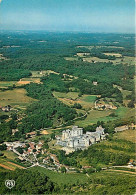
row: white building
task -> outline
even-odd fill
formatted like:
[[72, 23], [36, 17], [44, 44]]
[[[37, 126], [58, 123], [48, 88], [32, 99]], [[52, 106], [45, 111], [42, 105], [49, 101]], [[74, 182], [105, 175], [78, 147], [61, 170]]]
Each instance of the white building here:
[[100, 141], [101, 140], [105, 139], [104, 129], [101, 126], [97, 127], [95, 132], [86, 132], [86, 134], [83, 134], [83, 129], [81, 128], [76, 127], [78, 126], [74, 126], [73, 125], [72, 130], [64, 130], [61, 137], [57, 137], [57, 144], [62, 146], [66, 148], [73, 148], [74, 150], [79, 149], [84, 149], [95, 143]]

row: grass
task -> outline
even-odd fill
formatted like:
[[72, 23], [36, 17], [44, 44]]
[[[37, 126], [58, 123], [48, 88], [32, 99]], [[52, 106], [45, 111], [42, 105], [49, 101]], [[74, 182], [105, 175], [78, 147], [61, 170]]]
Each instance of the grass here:
[[41, 167], [34, 167], [30, 169], [32, 170], [34, 169], [41, 172], [48, 176], [51, 180], [59, 185], [64, 184], [68, 185], [67, 184], [69, 183], [70, 184], [76, 184], [79, 180], [79, 183], [86, 183], [88, 181], [88, 177], [84, 174], [80, 173], [59, 173], [52, 171], [49, 170]]
[[[58, 92], [53, 92], [53, 95], [61, 101], [66, 104], [70, 106], [75, 105], [73, 104], [77, 103], [81, 104], [82, 108], [87, 110], [92, 108], [94, 105], [94, 103], [96, 99], [96, 95], [82, 95], [82, 97], [78, 97], [78, 92], [70, 92], [66, 93]], [[79, 111], [82, 112], [82, 110]]]
[[32, 76], [30, 77], [35, 78], [39, 78], [44, 76], [45, 75], [49, 75], [51, 73], [58, 74], [60, 74], [56, 72], [51, 70], [43, 70], [45, 71], [41, 71], [43, 73], [41, 74], [40, 75], [40, 71], [32, 71], [31, 70]]
[[53, 92], [53, 95], [57, 98], [67, 98], [75, 100], [78, 96], [78, 92], [70, 92], [66, 93], [60, 92]]
[[[123, 64], [135, 65], [135, 57], [123, 56], [123, 57], [122, 59], [122, 55], [118, 53], [114, 52], [115, 53], [108, 52], [103, 54], [108, 55], [115, 55], [116, 57], [116, 59], [115, 60], [101, 59], [97, 57], [84, 57], [84, 56], [81, 52], [80, 57], [84, 58], [83, 59], [83, 61], [92, 62], [92, 60], [98, 62], [112, 62], [114, 64], [124, 63]], [[94, 46], [97, 48], [116, 48], [114, 49], [118, 48], [123, 49], [123, 47], [109, 46]], [[72, 60], [78, 60], [78, 57], [65, 57], [66, 60], [74, 61]], [[89, 49], [90, 51], [95, 47], [93, 46], [76, 46], [80, 48], [81, 47]]]
[[111, 53], [107, 52], [109, 53], [103, 53], [108, 56], [109, 56], [122, 57], [122, 55], [118, 53]]
[[0, 81], [0, 88], [6, 88], [10, 86], [12, 86], [18, 82], [15, 81]]
[[[90, 111], [88, 115], [84, 120], [76, 121], [75, 124], [76, 125], [83, 127], [85, 127], [92, 124], [97, 123], [97, 121], [103, 121], [105, 122], [114, 120], [119, 119], [126, 119], [131, 116], [134, 116], [135, 111], [133, 110], [135, 109], [131, 109], [126, 107], [119, 107], [118, 109], [114, 111], [110, 110], [106, 110], [102, 111], [94, 110]], [[109, 116], [109, 115], [114, 112], [116, 115], [117, 113], [117, 117], [113, 117]]]
[[95, 102], [96, 98], [96, 95], [87, 95], [89, 96], [85, 96], [84, 99], [86, 102]]
[[130, 141], [134, 143], [136, 143], [136, 130], [126, 130], [122, 132], [118, 132], [114, 134], [114, 138], [123, 139]]
[[78, 57], [66, 57], [63, 59], [67, 60], [72, 61], [77, 61], [78, 59]]
[[5, 169], [14, 171], [16, 168], [25, 168], [19, 165], [14, 162], [10, 162], [11, 159], [0, 157], [0, 169], [1, 167]]
[[19, 79], [21, 80], [17, 82], [17, 85], [29, 84], [31, 82], [36, 83], [40, 83], [40, 78], [33, 78], [29, 77], [31, 78], [25, 78]]
[[8, 159], [13, 160], [16, 158], [17, 158], [17, 156], [14, 152], [5, 150], [1, 152], [4, 153], [4, 157], [5, 155]]
[[83, 127], [85, 127], [94, 123], [97, 123], [97, 121], [107, 121], [110, 119], [106, 117], [112, 112], [108, 110], [104, 111], [93, 110], [91, 111], [90, 112], [85, 119], [85, 120], [76, 121], [75, 124], [75, 125]]
[[0, 103], [1, 101], [0, 105], [3, 106], [9, 105], [13, 106], [17, 105], [18, 106], [26, 106], [27, 104], [32, 102], [35, 101], [33, 98], [27, 96], [26, 94], [26, 90], [21, 88], [22, 89], [18, 89], [8, 90], [0, 93]]

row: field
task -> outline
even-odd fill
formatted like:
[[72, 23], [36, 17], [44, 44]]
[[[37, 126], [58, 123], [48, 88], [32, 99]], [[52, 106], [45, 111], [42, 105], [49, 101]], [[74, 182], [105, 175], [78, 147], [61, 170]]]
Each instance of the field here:
[[0, 81], [0, 88], [6, 88], [12, 86], [18, 82], [14, 81]]
[[108, 56], [109, 56], [122, 57], [122, 55], [118, 53], [103, 53]]
[[[10, 161], [12, 159], [9, 158], [9, 159], [7, 158], [0, 157], [0, 167], [1, 167], [8, 170], [12, 170], [12, 171], [16, 169], [17, 168], [19, 168], [24, 169], [24, 167], [19, 165], [15, 163]], [[11, 156], [11, 158], [12, 158], [11, 154], [8, 154], [9, 157]]]
[[[75, 124], [76, 125], [83, 127], [90, 125], [94, 123], [97, 123], [97, 121], [103, 121], [105, 122], [115, 120], [121, 118], [127, 119], [129, 115], [130, 118], [130, 116], [134, 116], [134, 111], [135, 113], [134, 109], [130, 109], [125, 107], [119, 107], [118, 109], [114, 111], [110, 110], [99, 111], [97, 110], [91, 110], [87, 116], [84, 120], [76, 121]], [[109, 116], [109, 115], [114, 112], [116, 115], [117, 113], [117, 117], [113, 117]]]
[[35, 83], [40, 83], [40, 78], [24, 78], [20, 79], [16, 84], [18, 85], [16, 86], [28, 84], [32, 82]]
[[38, 78], [42, 77], [46, 75], [48, 75], [52, 73], [56, 74], [60, 74], [51, 70], [45, 70], [43, 71], [31, 71], [32, 75], [31, 78]]
[[[132, 186], [134, 186], [135, 173], [129, 171], [117, 170], [111, 169], [113, 170], [105, 170], [100, 172], [96, 172], [91, 174], [73, 173], [59, 173], [48, 170], [41, 167], [34, 167], [30, 169], [32, 170], [34, 169], [43, 173], [48, 176], [51, 180], [61, 186], [61, 184], [65, 185], [69, 185], [70, 184], [74, 186], [72, 188], [74, 193], [72, 194], [100, 194], [100, 193], [103, 188], [107, 191], [111, 192], [111, 189], [114, 193], [116, 190], [122, 191], [125, 187], [127, 191], [128, 190], [128, 186], [121, 186], [124, 188], [119, 188], [120, 185], [125, 182], [128, 181], [128, 185], [130, 186], [130, 181], [134, 181], [132, 182]], [[117, 184], [115, 186], [109, 183], [113, 181], [116, 180]], [[134, 188], [129, 188], [133, 191], [134, 191]], [[93, 181], [96, 180], [96, 182], [90, 182], [88, 181]], [[101, 183], [102, 180], [105, 183]], [[125, 193], [128, 194], [133, 194], [131, 193]], [[120, 182], [121, 179], [121, 184]], [[110, 194], [112, 193], [107, 193]], [[108, 184], [108, 188], [107, 186]], [[109, 191], [108, 189], [109, 187]]]
[[32, 102], [35, 101], [35, 100], [30, 97], [29, 98], [26, 94], [26, 90], [21, 88], [22, 89], [18, 89], [8, 90], [0, 93], [0, 103], [1, 101], [0, 105], [3, 106], [9, 105], [14, 106], [26, 106], [27, 104]]
[[63, 59], [67, 60], [72, 61], [77, 61], [78, 59], [78, 57], [66, 57]]
[[14, 153], [15, 152], [4, 150], [6, 151], [2, 151], [3, 154], [4, 152], [4, 157], [5, 155], [8, 159], [13, 160], [18, 156]]
[[66, 173], [60, 173], [48, 170], [44, 168], [40, 167], [33, 167], [35, 168], [31, 168], [31, 170], [35, 169], [41, 172], [46, 174], [52, 181], [60, 185], [62, 184], [66, 184], [67, 186], [68, 182], [70, 184], [76, 184], [79, 180], [79, 183], [86, 183], [88, 179], [88, 178], [85, 174], [79, 173], [70, 173], [64, 174]]
[[112, 112], [108, 110], [104, 111], [93, 110], [91, 111], [90, 111], [86, 118], [83, 120], [77, 121], [76, 120], [75, 125], [83, 127], [85, 127], [94, 123], [97, 123], [98, 119], [100, 121], [108, 121], [109, 119], [109, 117], [106, 117]]
[[66, 104], [70, 106], [75, 105], [73, 104], [77, 103], [81, 104], [82, 108], [86, 110], [87, 110], [91, 109], [94, 105], [95, 99], [96, 101], [96, 95], [82, 95], [82, 97], [78, 97], [78, 92], [71, 92], [65, 93], [57, 92], [53, 92], [53, 95], [61, 101]]
[[123, 139], [130, 141], [134, 143], [136, 143], [136, 130], [126, 130], [122, 132], [118, 132], [114, 134], [114, 138]]
[[[126, 56], [122, 56], [122, 54], [114, 52], [115, 53], [108, 52], [104, 52], [106, 53], [102, 53], [108, 56], [113, 56], [113, 55], [117, 58], [114, 60], [102, 59], [97, 57], [93, 57], [88, 55], [83, 55], [86, 53], [77, 53], [77, 55], [72, 57], [65, 57], [66, 60], [75, 61], [73, 60], [78, 60], [78, 56], [82, 58], [84, 62], [85, 61], [92, 63], [94, 60], [95, 64], [97, 62], [106, 62], [104, 63], [112, 62], [114, 64], [119, 64], [119, 63], [131, 65], [135, 65], [135, 57]], [[123, 47], [109, 46], [96, 46], [96, 48], [105, 48], [109, 49], [107, 48], [123, 49]], [[91, 50], [95, 47], [93, 46], [79, 46], [77, 47], [86, 48], [90, 50], [91, 53]]]

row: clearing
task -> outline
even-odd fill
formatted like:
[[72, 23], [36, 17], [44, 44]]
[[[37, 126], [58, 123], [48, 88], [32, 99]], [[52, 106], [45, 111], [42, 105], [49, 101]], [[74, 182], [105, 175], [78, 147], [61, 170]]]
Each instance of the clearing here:
[[6, 88], [12, 86], [18, 82], [16, 81], [0, 81], [0, 88]]
[[3, 106], [9, 105], [14, 106], [16, 105], [19, 106], [17, 105], [21, 106], [25, 106], [29, 103], [32, 103], [33, 101], [37, 101], [36, 100], [32, 98], [27, 96], [26, 94], [27, 94], [26, 90], [22, 88], [18, 89], [8, 90], [0, 93], [0, 103], [1, 101], [0, 105]]
[[87, 110], [91, 109], [94, 105], [94, 103], [96, 99], [97, 96], [95, 95], [83, 95], [80, 97], [78, 96], [78, 92], [70, 92], [66, 93], [58, 92], [53, 92], [53, 95], [65, 104], [70, 105], [68, 106], [72, 106], [76, 103], [77, 103], [81, 104], [82, 108], [86, 110]]
[[114, 138], [123, 139], [130, 141], [134, 143], [136, 143], [136, 130], [133, 130], [129, 129], [131, 130], [126, 130], [122, 132], [118, 132], [114, 134]]

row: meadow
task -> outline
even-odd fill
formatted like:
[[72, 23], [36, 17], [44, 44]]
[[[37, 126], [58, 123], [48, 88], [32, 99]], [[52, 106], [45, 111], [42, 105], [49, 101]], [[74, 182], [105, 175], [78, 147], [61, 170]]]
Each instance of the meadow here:
[[136, 130], [134, 130], [128, 129], [130, 130], [126, 130], [122, 132], [118, 132], [114, 134], [114, 138], [122, 139], [125, 140], [130, 141], [134, 143], [136, 143]]
[[[97, 121], [105, 121], [103, 122], [112, 121], [118, 119], [122, 119], [120, 118], [127, 119], [129, 114], [129, 118], [130, 116], [134, 116], [134, 109], [132, 109], [125, 107], [119, 107], [118, 109], [114, 111], [110, 110], [105, 110], [101, 111], [97, 110], [92, 110], [88, 113], [87, 117], [83, 120], [75, 121], [75, 123], [73, 124], [83, 127], [85, 127], [89, 125], [97, 123]], [[117, 116], [116, 117], [108, 116], [112, 113], [115, 113]]]
[[27, 96], [27, 93], [25, 89], [21, 88], [19, 89], [8, 90], [0, 93], [0, 103], [1, 101], [0, 105], [3, 106], [9, 105], [14, 106], [26, 106], [28, 104], [34, 102], [32, 101], [37, 101], [32, 98]]
[[66, 93], [58, 92], [53, 92], [53, 95], [61, 101], [66, 104], [70, 106], [72, 106], [76, 103], [79, 103], [82, 107], [81, 111], [83, 109], [87, 110], [91, 109], [94, 105], [94, 101], [95, 102], [97, 96], [95, 95], [83, 95], [80, 97], [78, 96], [78, 92], [70, 92]]
[[80, 184], [85, 183], [88, 181], [88, 177], [84, 174], [80, 173], [62, 173], [51, 171], [47, 169], [40, 167], [34, 167], [30, 169], [33, 170], [33, 169], [37, 170], [43, 173], [48, 176], [51, 180], [59, 185], [63, 184], [67, 185], [68, 184], [77, 184], [77, 182], [82, 183]]
[[0, 81], [0, 88], [6, 88], [14, 85], [18, 82], [16, 81]]
[[14, 159], [18, 156], [17, 155], [10, 151], [3, 151], [5, 157], [0, 157], [0, 169], [2, 166], [2, 168], [13, 171], [17, 168], [24, 169], [24, 167], [20, 165], [18, 165], [15, 161], [14, 163]]

